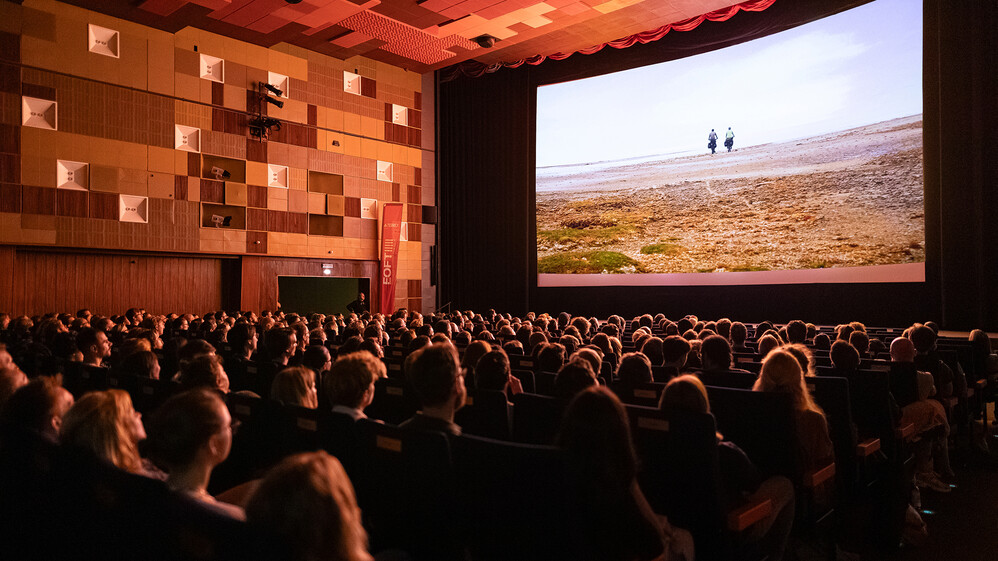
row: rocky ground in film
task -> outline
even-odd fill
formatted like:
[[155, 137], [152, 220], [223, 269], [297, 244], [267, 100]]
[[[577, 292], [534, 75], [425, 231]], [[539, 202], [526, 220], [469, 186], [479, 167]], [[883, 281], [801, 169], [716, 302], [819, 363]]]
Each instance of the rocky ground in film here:
[[560, 175], [538, 174], [536, 205], [539, 273], [679, 273], [817, 268], [924, 262], [923, 172], [922, 167], [922, 116], [918, 115], [796, 141], [764, 145], [700, 155]]

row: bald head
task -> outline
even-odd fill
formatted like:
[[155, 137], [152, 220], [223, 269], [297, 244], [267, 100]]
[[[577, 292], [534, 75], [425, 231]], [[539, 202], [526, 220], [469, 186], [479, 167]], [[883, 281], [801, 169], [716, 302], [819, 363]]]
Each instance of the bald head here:
[[914, 345], [909, 338], [899, 337], [893, 340], [890, 347], [890, 352], [892, 361], [897, 362], [913, 362], [916, 355], [916, 350]]

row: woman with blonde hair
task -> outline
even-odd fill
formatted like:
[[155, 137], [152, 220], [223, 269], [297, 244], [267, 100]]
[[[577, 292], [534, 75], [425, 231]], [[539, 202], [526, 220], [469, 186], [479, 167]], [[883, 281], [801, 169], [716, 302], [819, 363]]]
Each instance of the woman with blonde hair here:
[[317, 394], [314, 371], [306, 367], [298, 366], [284, 368], [277, 373], [271, 385], [270, 398], [284, 405], [290, 405], [314, 409], [318, 407]]
[[125, 391], [113, 389], [111, 390], [87, 393], [78, 400], [63, 417], [60, 435], [61, 441], [64, 445], [87, 450], [99, 458], [108, 461], [120, 469], [133, 473], [144, 473], [143, 466], [138, 450], [138, 442], [146, 438], [146, 432], [139, 413], [133, 407], [129, 394]]
[[764, 359], [760, 374], [753, 388], [754, 391], [787, 393], [791, 395], [796, 415], [796, 430], [802, 469], [805, 473], [821, 466], [827, 465], [833, 458], [834, 454], [824, 413], [813, 400], [804, 381], [803, 371], [796, 357], [790, 352], [778, 348], [769, 352]]
[[356, 501], [353, 486], [339, 461], [324, 451], [291, 455], [271, 470], [258, 486], [245, 508], [248, 522], [270, 530], [286, 540], [292, 549], [291, 559], [298, 561], [370, 561], [374, 558], [367, 552], [367, 535], [361, 523], [361, 513]]

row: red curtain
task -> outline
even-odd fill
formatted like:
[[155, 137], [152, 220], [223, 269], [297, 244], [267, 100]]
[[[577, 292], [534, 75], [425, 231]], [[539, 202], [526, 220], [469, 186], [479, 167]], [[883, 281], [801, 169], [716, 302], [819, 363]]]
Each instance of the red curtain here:
[[538, 55], [530, 58], [507, 62], [499, 62], [488, 65], [472, 60], [462, 62], [441, 71], [441, 80], [446, 82], [462, 76], [476, 77], [495, 72], [503, 67], [516, 68], [524, 64], [537, 65], [548, 59], [561, 60], [568, 58], [576, 52], [588, 55], [598, 52], [607, 46], [619, 49], [627, 48], [637, 43], [644, 44], [659, 40], [671, 31], [689, 31], [694, 29], [705, 21], [726, 21], [742, 10], [759, 12], [769, 8], [777, 0], [750, 0], [729, 7], [713, 11], [696, 17], [666, 25], [653, 30], [643, 32], [569, 53], [557, 53], [549, 55]]

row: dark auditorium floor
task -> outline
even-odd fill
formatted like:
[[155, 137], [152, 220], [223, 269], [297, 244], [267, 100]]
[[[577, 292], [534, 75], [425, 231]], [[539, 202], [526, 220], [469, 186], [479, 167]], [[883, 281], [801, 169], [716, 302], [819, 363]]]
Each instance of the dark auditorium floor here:
[[888, 559], [902, 561], [928, 561], [949, 560], [972, 561], [992, 561], [998, 558], [998, 438], [991, 437], [989, 444], [992, 452], [988, 458], [977, 455], [969, 455], [964, 449], [954, 453], [954, 469], [957, 474], [957, 488], [946, 494], [922, 492], [922, 507], [936, 513], [923, 516], [929, 528], [929, 537], [926, 543], [920, 546], [904, 546], [898, 553]]

